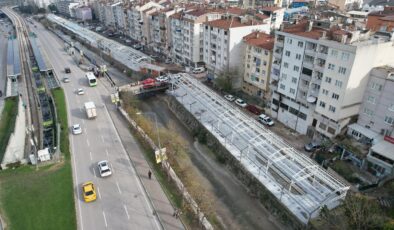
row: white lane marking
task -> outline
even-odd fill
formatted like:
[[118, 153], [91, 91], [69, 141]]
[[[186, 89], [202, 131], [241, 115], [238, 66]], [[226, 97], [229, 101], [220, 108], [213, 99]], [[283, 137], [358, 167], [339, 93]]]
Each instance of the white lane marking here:
[[101, 198], [101, 194], [98, 186], [97, 188], [97, 192], [99, 196], [100, 200]]
[[104, 143], [105, 141], [104, 142], [104, 137], [101, 135], [102, 142]]
[[118, 181], [116, 181], [116, 183], [119, 193], [122, 194], [121, 189], [120, 191], [120, 187]]
[[92, 153], [90, 152], [89, 153], [91, 162], [92, 160]]
[[112, 172], [113, 173], [115, 174], [115, 170], [112, 164], [113, 163], [110, 163]]
[[93, 166], [93, 171], [94, 177], [98, 177], [96, 175], [95, 168]]
[[123, 205], [125, 211], [128, 219], [130, 219], [130, 218], [126, 205]]
[[105, 213], [104, 211], [102, 212], [105, 223], [106, 229], [108, 227]]
[[106, 155], [109, 156], [109, 153], [107, 149], [106, 150]]
[[88, 148], [90, 145], [88, 138], [86, 141], [87, 143]]
[[87, 136], [88, 135], [87, 128], [85, 128], [85, 132]]

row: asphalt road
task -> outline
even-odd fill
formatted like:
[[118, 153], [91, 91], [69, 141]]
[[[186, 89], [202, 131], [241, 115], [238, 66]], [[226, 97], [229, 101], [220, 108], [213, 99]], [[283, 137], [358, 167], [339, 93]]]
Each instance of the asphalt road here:
[[[54, 68], [55, 72], [60, 80], [65, 76], [64, 67], [70, 67], [72, 73], [66, 75], [71, 79], [71, 83], [62, 83], [65, 91], [69, 114], [68, 118], [70, 126], [79, 123], [83, 129], [82, 135], [70, 135], [75, 192], [77, 211], [78, 229], [160, 229], [161, 225], [153, 212], [151, 205], [133, 168], [105, 106], [104, 100], [109, 100], [109, 92], [99, 81], [97, 87], [89, 87], [83, 71], [76, 66], [71, 57], [64, 52], [61, 41], [51, 33], [46, 30], [36, 22], [37, 28], [31, 28], [37, 34], [39, 39], [44, 46], [46, 53]], [[96, 186], [98, 197], [97, 201], [90, 203], [85, 203], [82, 198], [81, 184], [87, 181], [93, 181]], [[97, 162], [106, 159], [112, 164], [113, 174], [110, 178], [100, 178], [97, 169]], [[92, 101], [96, 104], [98, 117], [93, 120], [88, 120], [82, 105], [88, 101]], [[84, 87], [85, 95], [77, 95], [74, 90]]]

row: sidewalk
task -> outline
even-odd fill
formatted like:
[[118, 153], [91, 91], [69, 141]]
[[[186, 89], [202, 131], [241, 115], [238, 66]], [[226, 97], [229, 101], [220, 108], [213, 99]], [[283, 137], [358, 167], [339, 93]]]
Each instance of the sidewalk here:
[[[147, 178], [150, 167], [144, 156], [139, 144], [132, 135], [129, 129], [129, 125], [125, 119], [120, 114], [117, 110], [114, 104], [110, 103], [109, 98], [106, 102], [106, 106], [123, 144], [135, 168], [137, 174], [140, 179], [147, 194], [152, 203], [161, 223], [166, 230], [174, 230], [185, 229], [181, 221], [173, 216], [174, 208], [161, 187], [161, 186], [154, 174], [152, 174], [152, 179]], [[103, 79], [101, 83], [105, 84], [107, 89], [109, 86], [107, 80]]]

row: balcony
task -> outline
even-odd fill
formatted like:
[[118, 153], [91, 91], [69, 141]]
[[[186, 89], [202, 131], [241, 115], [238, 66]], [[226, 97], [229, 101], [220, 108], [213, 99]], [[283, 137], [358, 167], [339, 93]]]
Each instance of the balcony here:
[[274, 80], [279, 81], [280, 72], [279, 69], [273, 68], [272, 67], [271, 74], [271, 79]]
[[279, 70], [280, 69], [281, 61], [278, 59], [277, 59], [273, 61], [272, 64], [272, 68], [275, 68]]
[[310, 82], [312, 78], [311, 77], [311, 76], [301, 73], [300, 78], [302, 80], [304, 80]]
[[271, 77], [271, 81], [269, 85], [269, 88], [273, 91], [277, 90], [278, 86], [278, 80], [273, 80]]
[[317, 85], [321, 85], [322, 79], [323, 78], [319, 78], [315, 76], [314, 78], [313, 76], [312, 83], [313, 83]]
[[313, 62], [313, 58], [312, 60], [308, 60], [304, 59], [303, 66], [310, 69], [313, 69], [313, 64], [314, 66]]

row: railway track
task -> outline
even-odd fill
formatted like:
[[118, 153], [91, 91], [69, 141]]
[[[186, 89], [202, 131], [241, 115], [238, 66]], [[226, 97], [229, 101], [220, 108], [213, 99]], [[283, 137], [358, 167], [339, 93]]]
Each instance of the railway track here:
[[42, 125], [41, 116], [40, 116], [38, 99], [36, 93], [35, 87], [32, 80], [33, 76], [32, 69], [29, 61], [33, 55], [33, 54], [28, 36], [29, 36], [28, 29], [25, 22], [19, 15], [9, 8], [5, 8], [4, 12], [10, 17], [14, 24], [16, 29], [16, 33], [19, 41], [22, 76], [24, 76], [22, 79], [24, 86], [20, 93], [21, 94], [26, 107], [27, 113], [27, 122], [30, 132], [28, 132], [29, 139], [27, 141], [26, 153], [28, 154], [32, 153], [32, 145], [30, 144], [30, 140], [33, 140], [35, 144], [37, 149], [42, 149]]

